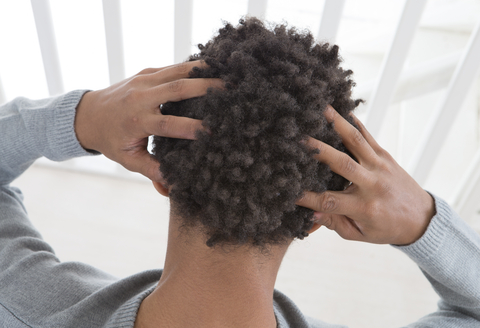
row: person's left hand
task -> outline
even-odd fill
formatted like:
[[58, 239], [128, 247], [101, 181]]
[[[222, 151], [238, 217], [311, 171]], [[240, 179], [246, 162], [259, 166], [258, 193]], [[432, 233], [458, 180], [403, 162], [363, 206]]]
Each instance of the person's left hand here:
[[360, 121], [353, 115], [354, 120], [358, 126], [358, 130], [349, 123], [330, 106], [324, 112], [328, 121], [334, 124], [335, 129], [342, 139], [343, 143], [357, 159], [358, 163], [346, 154], [316, 139], [308, 138], [305, 144], [320, 151], [314, 158], [329, 165], [332, 170], [353, 183], [343, 191], [328, 191], [321, 193], [306, 191], [303, 197], [297, 201], [297, 205], [303, 206], [317, 211], [314, 215], [314, 223], [335, 231], [344, 239], [383, 244], [407, 245], [415, 242], [423, 235], [436, 211], [434, 200], [393, 158], [389, 153], [379, 146]]
[[205, 67], [204, 62], [194, 61], [157, 69], [146, 69], [134, 76], [102, 90], [87, 92], [83, 97], [78, 106], [75, 120], [75, 130], [80, 144], [86, 149], [98, 151], [110, 159], [120, 164], [130, 171], [139, 172], [153, 181], [162, 181], [158, 163], [147, 150], [148, 136], [153, 135], [187, 139], [195, 139], [195, 131], [203, 129], [201, 121], [188, 118], [162, 115], [159, 105], [171, 101], [179, 101], [204, 95], [210, 87], [223, 87], [223, 82], [218, 79], [189, 79], [189, 72], [195, 67]]

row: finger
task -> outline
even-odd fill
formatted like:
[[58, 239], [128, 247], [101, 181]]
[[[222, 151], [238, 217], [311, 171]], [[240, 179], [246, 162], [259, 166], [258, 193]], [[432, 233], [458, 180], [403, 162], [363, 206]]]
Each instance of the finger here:
[[190, 74], [194, 67], [204, 68], [208, 67], [207, 66], [204, 61], [198, 61], [184, 62], [179, 64], [170, 66], [158, 71], [154, 72], [148, 76], [148, 79], [152, 85], [158, 85], [174, 81], [180, 79], [189, 78]]
[[364, 137], [362, 133], [354, 127], [340, 115], [336, 112], [332, 106], [328, 105], [324, 113], [325, 116], [329, 122], [333, 122], [335, 131], [341, 136], [343, 144], [347, 147], [352, 154], [362, 163], [369, 163], [372, 159], [377, 157], [375, 152], [367, 141]]
[[319, 153], [314, 155], [314, 158], [328, 165], [332, 171], [342, 176], [353, 183], [360, 184], [367, 179], [368, 171], [358, 163], [353, 160], [350, 156], [318, 140], [308, 137], [306, 143], [307, 147], [319, 150]]
[[317, 224], [322, 225], [326, 227], [331, 230], [336, 231], [338, 235], [347, 240], [361, 241], [365, 239], [362, 233], [354, 221], [343, 215], [332, 214], [320, 213], [316, 212], [314, 216], [314, 222]]
[[378, 154], [382, 151], [383, 151], [383, 148], [379, 146], [375, 139], [371, 135], [361, 121], [353, 114], [351, 114], [352, 117], [354, 121], [358, 127], [358, 129], [372, 149]]
[[179, 101], [191, 98], [202, 96], [206, 94], [209, 88], [217, 88], [222, 89], [224, 86], [224, 82], [219, 79], [205, 79], [200, 78], [196, 79], [180, 79], [151, 88], [145, 94], [146, 99], [150, 99], [152, 102], [152, 108], [157, 107], [161, 104], [172, 101]]
[[170, 65], [168, 66], [167, 66], [159, 68], [146, 68], [141, 71], [134, 76], [137, 76], [142, 75], [146, 75], [153, 74], [162, 70], [164, 70], [174, 65]]
[[[142, 70], [134, 76], [143, 75], [148, 75], [156, 73], [160, 71], [163, 71], [170, 68], [171, 68], [185, 63], [182, 63], [178, 64], [170, 65], [158, 68], [146, 68]], [[196, 66], [201, 67], [203, 67], [202, 68], [207, 66], [202, 59], [197, 61], [195, 61], [191, 62], [192, 63], [197, 63], [197, 64], [192, 66], [192, 68]], [[191, 63], [189, 62], [187, 62], [187, 63]]]
[[153, 135], [166, 137], [192, 140], [196, 139], [196, 132], [199, 130], [205, 131], [205, 127], [202, 126], [202, 121], [200, 120], [183, 117], [174, 116], [157, 114], [152, 114], [147, 117], [147, 119], [145, 123], [146, 135]]
[[164, 182], [162, 175], [160, 171], [160, 165], [156, 159], [145, 149], [133, 155], [130, 155], [122, 165], [128, 170], [139, 173], [143, 175], [149, 179], [153, 181], [160, 182]]
[[297, 205], [309, 208], [317, 212], [344, 215], [351, 217], [355, 215], [359, 207], [357, 205], [354, 196], [340, 192], [328, 191], [321, 193], [306, 191], [302, 197], [296, 201], [296, 205]]

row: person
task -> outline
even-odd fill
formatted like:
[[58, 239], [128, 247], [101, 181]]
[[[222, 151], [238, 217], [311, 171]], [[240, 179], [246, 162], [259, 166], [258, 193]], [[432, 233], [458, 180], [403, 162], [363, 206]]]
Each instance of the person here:
[[[281, 51], [283, 43], [265, 42], [268, 34], [257, 21], [246, 21], [236, 28], [226, 25], [226, 34], [219, 34], [219, 43], [234, 50], [241, 42], [229, 42], [227, 35], [243, 36], [242, 27], [249, 25], [263, 35], [255, 49], [249, 42], [243, 51], [270, 59], [261, 64], [287, 68], [290, 80], [277, 76], [276, 83], [296, 93], [300, 100], [316, 102], [320, 115], [307, 114], [310, 119], [293, 126], [290, 113], [300, 122], [304, 102], [297, 106], [295, 97], [268, 98], [265, 88], [278, 92], [274, 83], [261, 81], [271, 75], [257, 68], [258, 76], [250, 75], [251, 83], [260, 82], [262, 87], [249, 89], [260, 98], [244, 97], [254, 103], [248, 108], [235, 108], [235, 102], [228, 102], [247, 90], [243, 82], [221, 74], [224, 65], [256, 62], [237, 49], [229, 57], [211, 58], [220, 47], [215, 41], [204, 47], [205, 62], [193, 61], [161, 69], [148, 69], [107, 89], [88, 92], [81, 90], [50, 99], [34, 101], [18, 98], [0, 108], [0, 319], [4, 327], [244, 327], [342, 327], [305, 317], [287, 297], [274, 289], [275, 278], [284, 253], [293, 238], [303, 238], [321, 225], [334, 230], [346, 239], [393, 244], [418, 264], [441, 298], [438, 310], [414, 323], [410, 327], [478, 327], [480, 320], [480, 287], [475, 276], [480, 269], [480, 237], [459, 218], [444, 201], [426, 192], [380, 147], [356, 118], [350, 113], [356, 102], [349, 99], [348, 89], [336, 89], [344, 98], [326, 98], [304, 90], [310, 87], [328, 91], [328, 83], [311, 83], [297, 75], [336, 81], [333, 86], [352, 85], [346, 72], [339, 68], [337, 50], [328, 46], [312, 48], [313, 37], [277, 27], [274, 32], [301, 44], [304, 52], [322, 53], [332, 64], [326, 69], [332, 76], [289, 65], [282, 65], [272, 53], [253, 51], [270, 45]], [[41, 155], [57, 161], [101, 152], [111, 159], [150, 178], [159, 192], [172, 198], [167, 256], [164, 270], [152, 270], [119, 280], [83, 263], [60, 263], [49, 246], [31, 224], [24, 208], [20, 191], [9, 185]], [[264, 190], [270, 195], [256, 193], [256, 199], [245, 197], [236, 213], [249, 213], [253, 218], [240, 218], [235, 224], [224, 222], [236, 218], [221, 210], [231, 210], [241, 197], [223, 190], [229, 184], [236, 188], [246, 173], [259, 178], [244, 185], [267, 186], [269, 180], [277, 189]], [[277, 99], [294, 107], [282, 117], [283, 106], [264, 129], [242, 125], [263, 105], [271, 101], [279, 106]], [[304, 181], [297, 175], [296, 180], [310, 187], [304, 190], [280, 179], [279, 171], [289, 178], [297, 173], [288, 163], [297, 161], [309, 168], [310, 159], [324, 163], [312, 166], [310, 178]], [[254, 170], [256, 157], [250, 162], [246, 147], [259, 156], [243, 137], [269, 141], [270, 150], [258, 146], [260, 153], [270, 154], [260, 163], [271, 165], [259, 174]], [[224, 179], [215, 184], [214, 177], [202, 197], [194, 192], [203, 185], [191, 185], [197, 168], [191, 163], [198, 163], [201, 179], [210, 181], [204, 169], [209, 168]], [[285, 206], [284, 212], [300, 213], [299, 218], [291, 217], [291, 226], [273, 210], [266, 208], [268, 197], [273, 204], [279, 199], [296, 202], [298, 206]], [[161, 165], [146, 150], [148, 135], [164, 136], [155, 138], [155, 157], [162, 160]], [[223, 119], [217, 121], [214, 114], [207, 111], [210, 107], [224, 110]], [[318, 132], [310, 136], [296, 131], [296, 126]], [[337, 188], [322, 189], [332, 178], [338, 183]], [[324, 134], [341, 137], [342, 144], [334, 138], [314, 139]], [[197, 202], [187, 208], [180, 205], [183, 199]], [[274, 225], [268, 224], [265, 213], [273, 215]], [[203, 220], [196, 210], [211, 215]], [[285, 166], [274, 166], [279, 159], [285, 160]], [[239, 75], [246, 67], [239, 64], [237, 68]], [[171, 102], [197, 97], [175, 105]], [[204, 160], [210, 161], [209, 167], [200, 166]], [[307, 56], [299, 56], [304, 62], [311, 62]], [[224, 181], [227, 173], [231, 175], [230, 183]], [[270, 169], [272, 180], [264, 179]], [[211, 213], [221, 213], [217, 221]], [[317, 185], [312, 176], [323, 180]], [[230, 131], [237, 124], [237, 134]], [[323, 128], [314, 130], [318, 122]], [[220, 172], [227, 164], [228, 172]], [[171, 139], [184, 138], [197, 141]]]

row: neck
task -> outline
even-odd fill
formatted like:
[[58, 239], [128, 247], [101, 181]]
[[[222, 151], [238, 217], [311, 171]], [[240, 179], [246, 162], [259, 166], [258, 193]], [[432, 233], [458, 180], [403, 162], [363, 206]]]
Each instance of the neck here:
[[256, 248], [247, 246], [223, 248], [219, 247], [211, 248], [205, 245], [205, 236], [193, 228], [179, 233], [180, 223], [171, 216], [166, 260], [163, 273], [155, 291], [142, 302], [134, 328], [167, 327], [234, 327], [276, 327], [276, 321], [273, 310], [273, 292], [277, 274], [288, 245], [272, 246], [266, 255]]

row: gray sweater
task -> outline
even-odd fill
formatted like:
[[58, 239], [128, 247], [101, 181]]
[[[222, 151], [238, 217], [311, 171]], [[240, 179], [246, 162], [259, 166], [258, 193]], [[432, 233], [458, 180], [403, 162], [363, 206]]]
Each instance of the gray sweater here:
[[[74, 131], [75, 108], [85, 91], [74, 91], [60, 97], [34, 101], [18, 98], [0, 108], [0, 327], [16, 328], [35, 327], [53, 328], [60, 327], [133, 327], [140, 303], [153, 290], [161, 275], [161, 270], [145, 271], [121, 280], [86, 264], [72, 262], [60, 263], [52, 249], [30, 222], [22, 201], [22, 192], [9, 184], [41, 156], [58, 161], [89, 154], [79, 144]], [[480, 237], [460, 219], [443, 200], [436, 198], [436, 214], [423, 237], [412, 245], [397, 248], [416, 262], [441, 298], [437, 310], [407, 327], [480, 327]], [[340, 327], [304, 317], [292, 301], [276, 290], [273, 296], [275, 313], [279, 328], [301, 327], [323, 328]]]

